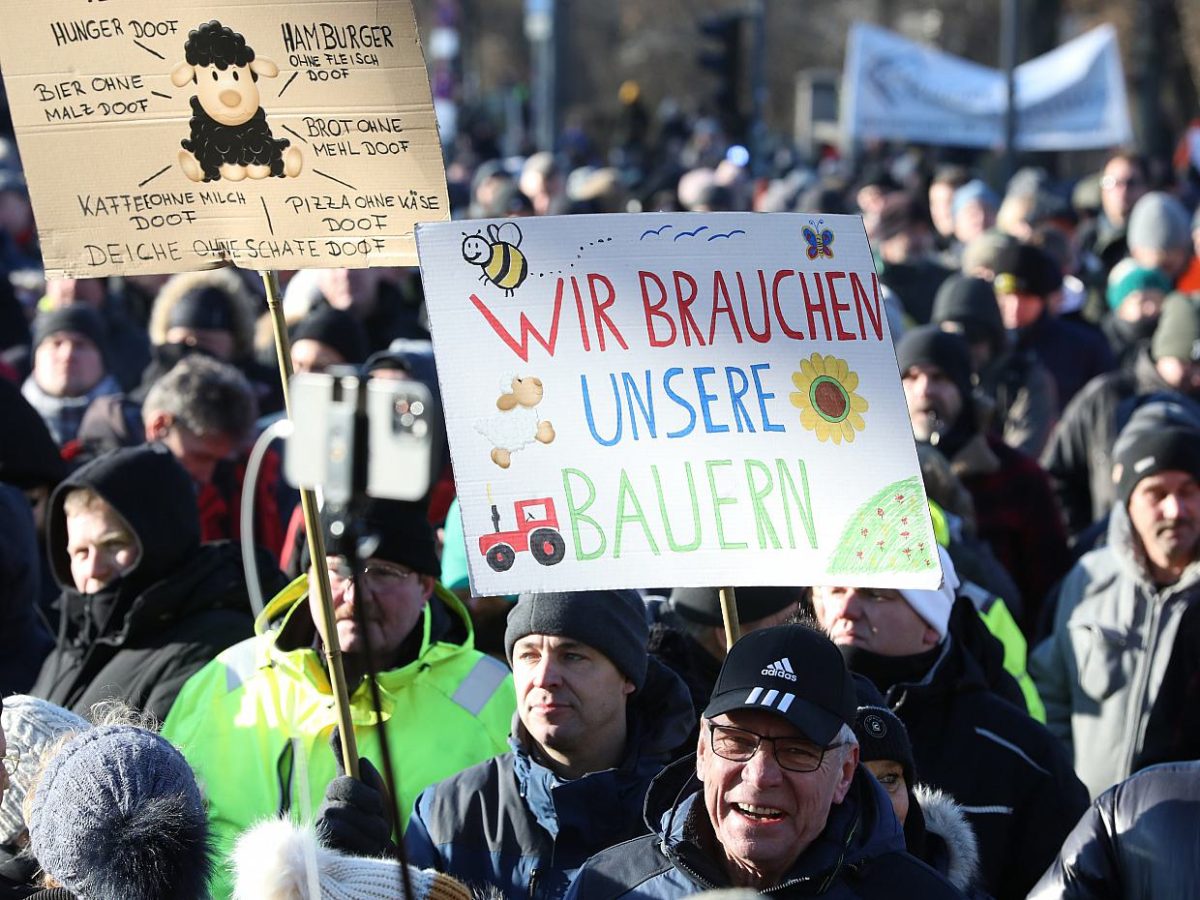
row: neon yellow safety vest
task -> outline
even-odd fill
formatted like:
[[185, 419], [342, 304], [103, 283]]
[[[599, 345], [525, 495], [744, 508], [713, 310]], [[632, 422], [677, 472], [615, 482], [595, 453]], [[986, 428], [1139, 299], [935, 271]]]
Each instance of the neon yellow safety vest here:
[[[320, 655], [311, 648], [284, 650], [275, 645], [281, 627], [291, 615], [308, 615], [306, 576], [301, 576], [274, 598], [256, 623], [256, 636], [227, 649], [185, 683], [164, 724], [162, 733], [182, 751], [198, 776], [206, 797], [218, 856], [212, 897], [229, 898], [233, 886], [228, 856], [241, 832], [262, 818], [287, 814], [299, 820], [311, 820], [322, 800], [326, 785], [338, 774], [329, 739], [337, 720], [331, 687]], [[475, 650], [469, 616], [458, 599], [437, 583], [436, 597], [467, 625], [468, 635], [462, 644], [430, 642], [431, 612], [426, 605], [422, 649], [413, 663], [378, 675], [382, 709], [397, 782], [397, 802], [405, 823], [421, 789], [506, 750], [516, 703], [511, 674], [504, 664]], [[364, 679], [349, 702], [360, 754], [383, 772], [370, 689]]]
[[[959, 592], [970, 599], [988, 629], [1001, 643], [1004, 649], [1003, 666], [1015, 679], [1022, 692], [1030, 716], [1044, 724], [1046, 720], [1045, 707], [1027, 670], [1027, 641], [1002, 598], [988, 592], [979, 585], [965, 581], [960, 587]], [[951, 534], [945, 513], [935, 501], [928, 500], [936, 542], [947, 549], [951, 542]]]

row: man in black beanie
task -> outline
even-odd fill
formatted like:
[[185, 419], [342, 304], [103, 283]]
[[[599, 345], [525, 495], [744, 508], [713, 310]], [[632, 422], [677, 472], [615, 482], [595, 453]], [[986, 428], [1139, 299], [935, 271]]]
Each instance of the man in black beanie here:
[[366, 361], [368, 353], [367, 336], [361, 323], [351, 313], [332, 307], [323, 307], [311, 313], [294, 327], [292, 334], [291, 354], [293, 370], [296, 374], [307, 373], [321, 373], [335, 365], [358, 365]]
[[998, 560], [1009, 571], [1022, 595], [1013, 605], [1023, 610], [1021, 629], [1030, 635], [1046, 592], [1069, 567], [1065, 533], [1046, 475], [1035, 460], [1006, 445], [1001, 439], [982, 430], [975, 402], [969, 349], [964, 339], [932, 325], [907, 331], [895, 349], [914, 434], [918, 442], [931, 444], [948, 460], [951, 470], [969, 492], [975, 505], [978, 535], [990, 544]]
[[1047, 725], [1073, 751], [1075, 768], [1093, 797], [1130, 775], [1147, 737], [1149, 723], [1183, 616], [1200, 601], [1200, 428], [1168, 425], [1136, 415], [1116, 443], [1112, 475], [1118, 498], [1109, 518], [1106, 545], [1083, 556], [1064, 580], [1058, 592], [1053, 633], [1032, 652], [1028, 667], [1046, 707]]
[[[336, 634], [346, 673], [352, 718], [360, 752], [380, 773], [385, 771], [376, 725], [381, 714], [394, 767], [396, 806], [405, 817], [423, 788], [503, 751], [514, 708], [512, 677], [504, 664], [475, 650], [472, 625], [464, 605], [438, 582], [440, 567], [434, 535], [423, 504], [372, 499], [349, 520], [324, 513], [326, 566], [331, 588]], [[163, 727], [163, 735], [179, 746], [207, 787], [206, 797], [219, 852], [229, 854], [240, 831], [283, 808], [307, 817], [315, 812], [337, 770], [327, 739], [338, 720], [324, 652], [323, 615], [308, 583], [313, 568], [278, 594], [259, 617], [257, 636], [225, 651], [186, 684]], [[213, 897], [229, 897], [229, 867], [219, 866]], [[374, 680], [379, 696], [378, 714], [369, 678]]]
[[419, 796], [405, 839], [410, 863], [448, 873], [463, 882], [494, 884], [510, 899], [562, 896], [578, 868], [594, 853], [646, 832], [642, 805], [649, 783], [689, 736], [696, 715], [683, 681], [647, 654], [648, 626], [643, 600], [633, 591], [595, 590], [570, 593], [523, 594], [509, 615], [504, 646], [513, 668], [517, 702], [509, 753], [480, 764], [427, 789]]
[[120, 384], [107, 372], [105, 326], [98, 313], [86, 306], [77, 304], [41, 314], [33, 322], [33, 364], [31, 373], [22, 385], [22, 394], [42, 417], [56, 442], [61, 446], [75, 438], [84, 414], [96, 398], [120, 392]]

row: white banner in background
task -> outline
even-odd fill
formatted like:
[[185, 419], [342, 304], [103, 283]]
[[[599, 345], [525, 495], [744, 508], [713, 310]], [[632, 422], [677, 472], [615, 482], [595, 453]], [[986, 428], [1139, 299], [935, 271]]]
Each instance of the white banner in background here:
[[[842, 120], [848, 140], [890, 139], [938, 145], [999, 147], [1003, 145], [1006, 93], [1004, 73], [934, 49], [874, 26], [856, 23], [849, 36], [843, 82]], [[1105, 24], [1015, 69], [1018, 149], [1052, 151], [1107, 147], [1130, 142], [1132, 135], [1115, 29]]]

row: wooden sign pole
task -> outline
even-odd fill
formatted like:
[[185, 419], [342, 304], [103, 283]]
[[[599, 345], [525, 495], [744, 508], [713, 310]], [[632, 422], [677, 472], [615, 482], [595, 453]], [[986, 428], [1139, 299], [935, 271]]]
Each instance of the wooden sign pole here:
[[719, 598], [726, 638], [727, 652], [740, 637], [740, 623], [737, 609], [735, 587], [729, 586], [719, 588]]
[[[315, 492], [308, 488], [300, 488], [300, 495], [309, 553], [316, 579], [309, 582], [309, 591], [316, 591], [322, 615], [322, 635], [338, 720], [344, 770], [355, 779], [359, 777], [359, 757], [350, 709], [349, 694], [336, 630], [328, 572], [324, 563], [326, 555], [323, 533], [320, 524]], [[266, 291], [283, 391], [285, 410], [290, 420], [292, 416], [289, 385], [291, 375], [290, 344], [282, 308], [279, 284], [276, 271], [261, 272]]]

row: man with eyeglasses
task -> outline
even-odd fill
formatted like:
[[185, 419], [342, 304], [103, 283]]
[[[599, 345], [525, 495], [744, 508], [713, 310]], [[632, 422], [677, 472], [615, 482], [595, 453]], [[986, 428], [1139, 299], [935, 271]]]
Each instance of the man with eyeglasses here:
[[911, 739], [916, 765], [927, 785], [947, 792], [962, 806], [978, 838], [983, 889], [999, 900], [1023, 898], [1055, 856], [1061, 843], [1088, 805], [1088, 796], [1060, 743], [1025, 711], [989, 691], [981, 665], [950, 632], [950, 618], [959, 582], [948, 554], [940, 552], [944, 581], [938, 590], [864, 588], [848, 586], [813, 588], [813, 607], [819, 623], [836, 644], [850, 670], [869, 679], [884, 696], [888, 707], [904, 722]]
[[518, 700], [508, 753], [484, 762], [425, 790], [418, 798], [405, 840], [410, 864], [440, 870], [465, 883], [494, 885], [509, 900], [562, 898], [578, 868], [594, 853], [646, 832], [642, 805], [650, 781], [690, 736], [696, 715], [687, 688], [677, 675], [646, 653], [649, 633], [644, 602], [634, 591], [593, 590], [568, 593], [522, 594], [506, 621], [505, 648], [512, 665]]
[[1102, 286], [1112, 268], [1128, 254], [1126, 235], [1130, 213], [1138, 200], [1148, 190], [1144, 161], [1136, 154], [1123, 150], [1118, 150], [1110, 155], [1103, 168], [1099, 179], [1100, 195], [1100, 209], [1096, 219], [1081, 226], [1078, 237], [1080, 249], [1085, 255], [1085, 262], [1093, 271], [1093, 281]]
[[676, 898], [716, 888], [742, 887], [779, 897], [827, 896], [952, 898], [962, 895], [925, 864], [906, 853], [903, 834], [886, 793], [865, 768], [859, 767], [859, 749], [853, 730], [857, 703], [854, 685], [837, 649], [825, 636], [802, 625], [780, 625], [748, 634], [731, 648], [703, 716], [696, 754], [669, 766], [652, 783], [646, 804], [646, 819], [656, 832], [596, 854], [580, 871], [567, 897], [588, 900], [607, 898]]
[[[349, 531], [325, 526], [336, 635], [343, 656], [359, 752], [381, 772], [383, 767], [366, 655], [369, 649], [397, 782], [397, 807], [405, 821], [420, 790], [504, 750], [515, 703], [511, 675], [504, 664], [475, 650], [472, 625], [464, 606], [436, 580], [440, 567], [432, 531], [422, 505], [372, 499], [356, 520], [359, 545], [370, 554], [356, 576]], [[321, 613], [303, 575], [272, 600], [256, 624], [256, 637], [233, 646], [187, 682], [162, 732], [180, 748], [204, 783], [218, 852], [228, 855], [239, 833], [263, 817], [285, 813], [310, 818], [321, 802], [327, 784], [338, 775], [328, 741], [337, 720], [320, 630]], [[212, 896], [230, 896], [228, 865], [218, 865]]]

